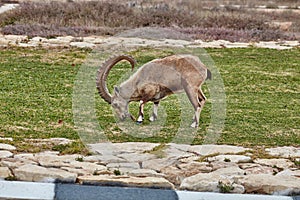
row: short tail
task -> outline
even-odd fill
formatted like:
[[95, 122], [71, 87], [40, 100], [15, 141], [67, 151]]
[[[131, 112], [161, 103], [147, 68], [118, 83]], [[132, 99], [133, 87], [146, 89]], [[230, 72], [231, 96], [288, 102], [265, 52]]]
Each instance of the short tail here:
[[206, 80], [211, 80], [212, 79], [212, 75], [210, 70], [208, 68], [207, 70], [207, 75]]

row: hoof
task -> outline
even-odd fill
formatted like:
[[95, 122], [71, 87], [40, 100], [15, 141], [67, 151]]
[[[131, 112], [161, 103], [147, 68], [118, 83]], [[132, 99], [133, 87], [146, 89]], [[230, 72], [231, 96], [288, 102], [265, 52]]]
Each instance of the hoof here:
[[199, 125], [195, 122], [194, 121], [191, 125], [192, 128], [197, 128], [198, 126]]
[[148, 119], [152, 122], [153, 122], [157, 120], [157, 118], [153, 116], [152, 116]]
[[142, 123], [142, 121], [136, 121], [137, 126], [138, 125], [141, 125]]

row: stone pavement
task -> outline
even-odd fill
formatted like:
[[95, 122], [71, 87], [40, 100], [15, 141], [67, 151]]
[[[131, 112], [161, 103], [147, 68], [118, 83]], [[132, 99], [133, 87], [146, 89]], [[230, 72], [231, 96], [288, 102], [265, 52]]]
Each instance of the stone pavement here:
[[226, 145], [199, 145], [144, 143], [129, 143], [102, 143], [89, 145], [94, 154], [88, 156], [78, 155], [61, 155], [57, 152], [50, 151], [37, 153], [19, 153], [15, 147], [7, 144], [0, 143], [0, 178], [8, 180], [13, 180], [39, 182], [62, 182], [94, 185], [136, 187], [171, 189], [207, 192], [234, 193], [251, 193], [285, 195], [300, 194], [300, 147], [284, 147], [266, 148], [264, 153], [260, 159], [255, 148], [248, 148]]
[[[90, 48], [95, 48], [102, 45], [106, 45], [121, 44], [126, 47], [163, 47], [174, 47], [197, 48], [246, 48], [250, 47], [265, 48], [276, 49], [280, 50], [289, 49], [297, 47], [300, 47], [300, 41], [277, 41], [242, 43], [244, 42], [231, 42], [223, 40], [219, 40], [207, 42], [200, 40], [193, 40], [191, 41], [175, 39], [145, 39], [137, 37], [107, 37], [99, 36], [77, 37], [70, 36], [58, 37], [49, 39], [41, 37], [37, 37], [29, 38], [28, 36], [16, 35], [0, 35], [0, 47], [8, 47], [12, 46], [23, 47], [41, 47], [45, 48], [58, 47], [67, 47]], [[141, 31], [149, 32], [149, 30], [142, 30]]]

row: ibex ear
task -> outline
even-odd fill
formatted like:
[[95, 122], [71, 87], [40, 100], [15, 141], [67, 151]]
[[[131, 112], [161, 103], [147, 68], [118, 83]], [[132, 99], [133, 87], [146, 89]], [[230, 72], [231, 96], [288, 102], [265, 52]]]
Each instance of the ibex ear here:
[[114, 92], [116, 96], [119, 96], [120, 92], [118, 87], [116, 86], [114, 86]]

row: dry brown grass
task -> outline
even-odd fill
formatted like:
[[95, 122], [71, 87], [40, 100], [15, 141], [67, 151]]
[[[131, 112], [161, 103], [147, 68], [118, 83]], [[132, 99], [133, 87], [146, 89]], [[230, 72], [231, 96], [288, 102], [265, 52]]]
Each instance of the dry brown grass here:
[[[28, 3], [28, 2], [21, 3], [19, 8], [7, 13], [0, 15], [0, 25], [2, 34], [17, 34], [22, 35], [52, 37], [64, 35], [82, 36], [93, 35], [114, 35], [122, 31], [129, 29], [143, 27], [170, 27], [188, 35], [196, 39], [210, 40], [217, 39], [224, 39], [232, 41], [283, 40], [291, 40], [300, 39], [300, 13], [287, 11], [281, 12], [274, 11], [270, 12], [248, 8], [254, 6], [269, 3], [265, 0], [261, 1], [232, 0], [232, 1], [182, 1], [177, 0], [173, 1], [166, 0], [162, 3], [156, 0], [148, 1], [138, 1], [134, 6], [130, 6], [122, 1], [124, 3], [107, 1], [77, 2]], [[284, 2], [284, 5], [295, 6], [300, 5], [300, 0], [289, 0]], [[285, 30], [281, 29], [277, 22], [290, 22], [291, 25]], [[273, 1], [278, 5], [283, 5], [278, 1]], [[242, 5], [241, 7], [236, 7], [235, 4]], [[226, 6], [219, 6], [222, 4]]]

